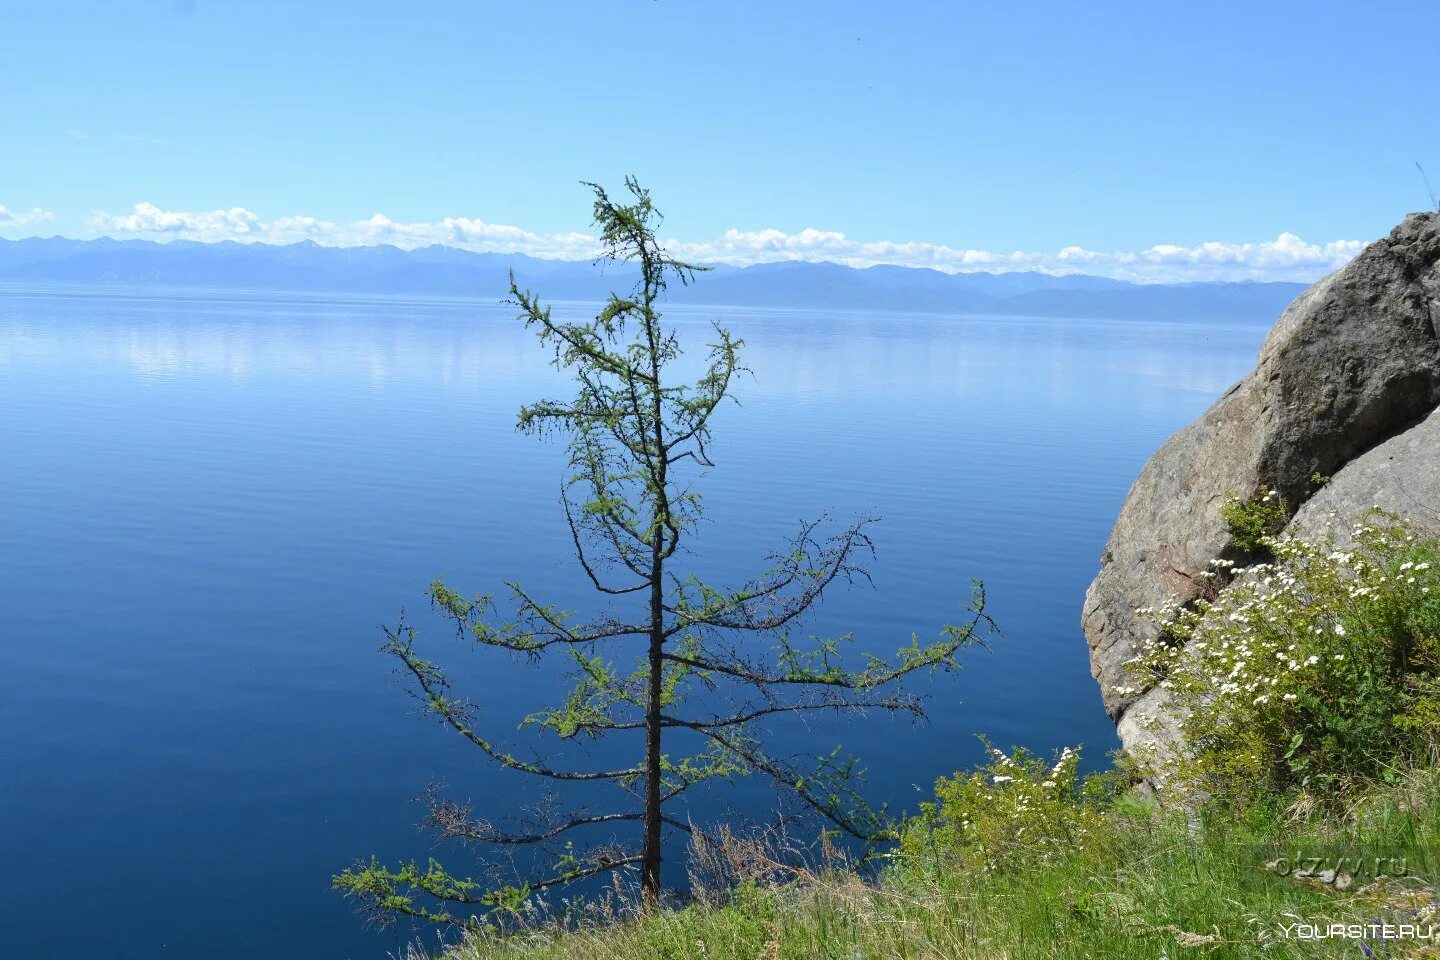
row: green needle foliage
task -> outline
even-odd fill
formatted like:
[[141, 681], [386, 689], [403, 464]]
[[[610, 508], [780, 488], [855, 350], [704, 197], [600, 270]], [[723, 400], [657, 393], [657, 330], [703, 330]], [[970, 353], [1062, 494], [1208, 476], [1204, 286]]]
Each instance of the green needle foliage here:
[[[565, 322], [511, 278], [511, 302], [577, 387], [572, 401], [544, 400], [521, 408], [517, 428], [531, 435], [560, 434], [568, 440], [570, 472], [561, 496], [578, 564], [608, 610], [588, 621], [540, 600], [519, 583], [508, 583], [514, 615], [498, 622], [491, 597], [467, 598], [438, 579], [428, 591], [434, 606], [479, 646], [569, 662], [576, 684], [557, 705], [528, 716], [521, 729], [566, 741], [631, 735], [637, 739], [634, 762], [614, 769], [573, 769], [548, 760], [533, 743], [522, 753], [480, 731], [474, 706], [453, 693], [445, 671], [419, 654], [416, 630], [404, 621], [386, 630], [386, 646], [425, 708], [499, 766], [543, 780], [584, 782], [614, 801], [614, 809], [557, 811], [555, 804], [513, 830], [476, 817], [469, 808], [430, 795], [428, 823], [442, 838], [496, 849], [535, 848], [547, 870], [526, 880], [489, 884], [450, 874], [436, 861], [390, 868], [365, 860], [335, 877], [334, 884], [382, 921], [404, 916], [479, 929], [490, 911], [516, 910], [535, 892], [614, 871], [639, 868], [644, 904], [658, 905], [662, 893], [661, 852], [669, 835], [700, 829], [670, 811], [687, 792], [706, 782], [752, 774], [764, 775], [846, 835], [868, 841], [895, 839], [896, 829], [883, 810], [869, 809], [856, 793], [854, 762], [832, 754], [807, 763], [775, 756], [764, 745], [765, 724], [780, 717], [871, 709], [921, 715], [922, 703], [896, 683], [916, 670], [957, 668], [957, 654], [993, 629], [977, 582], [963, 626], [946, 626], [930, 644], [915, 638], [887, 659], [851, 650], [850, 635], [801, 643], [792, 631], [831, 584], [866, 577], [863, 562], [872, 553], [866, 518], [825, 536], [820, 523], [805, 523], [762, 573], [739, 587], [715, 586], [680, 568], [676, 557], [703, 514], [691, 482], [710, 461], [710, 424], [740, 372], [740, 341], [716, 326], [703, 376], [688, 384], [670, 376], [682, 349], [674, 332], [662, 324], [657, 304], [672, 280], [688, 285], [702, 268], [671, 258], [655, 240], [660, 218], [647, 191], [630, 177], [624, 204], [593, 183], [595, 219], [608, 261], [638, 264], [640, 278], [628, 295], [613, 294], [593, 321]], [[608, 832], [627, 823], [638, 826], [638, 845]]]

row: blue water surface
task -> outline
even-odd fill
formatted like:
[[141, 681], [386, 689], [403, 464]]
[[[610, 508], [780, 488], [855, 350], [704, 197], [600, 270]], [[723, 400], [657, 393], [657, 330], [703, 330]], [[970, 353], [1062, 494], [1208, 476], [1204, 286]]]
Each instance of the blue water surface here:
[[[344, 300], [235, 293], [0, 290], [0, 955], [19, 958], [382, 958], [413, 932], [368, 930], [327, 884], [334, 871], [372, 852], [389, 861], [436, 852], [416, 829], [415, 797], [435, 779], [489, 817], [513, 810], [524, 787], [418, 711], [380, 654], [380, 628], [407, 607], [432, 658], [453, 666], [502, 739], [525, 712], [553, 702], [563, 685], [555, 670], [469, 651], [426, 610], [423, 588], [438, 573], [469, 595], [515, 578], [572, 610], [592, 602], [575, 572], [558, 496], [565, 450], [513, 431], [520, 403], [569, 392], [509, 309], [473, 302]], [[676, 307], [667, 315], [693, 343], [718, 319], [744, 340], [748, 375], [716, 422], [715, 466], [700, 483], [710, 518], [695, 543], [695, 562], [720, 582], [752, 573], [803, 517], [878, 514], [873, 585], [838, 589], [805, 625], [816, 635], [855, 630], [860, 646], [889, 651], [958, 618], [972, 577], [982, 577], [1005, 637], [959, 672], [919, 684], [931, 696], [929, 725], [875, 715], [775, 727], [777, 753], [822, 754], [838, 746], [865, 759], [868, 796], [912, 809], [935, 778], [979, 759], [978, 734], [1043, 751], [1083, 741], [1096, 763], [1115, 742], [1088, 668], [1079, 610], [1113, 518], [1144, 459], [1252, 364], [1263, 324], [1046, 320]], [[765, 814], [771, 795], [752, 782], [696, 802], [695, 815]]]

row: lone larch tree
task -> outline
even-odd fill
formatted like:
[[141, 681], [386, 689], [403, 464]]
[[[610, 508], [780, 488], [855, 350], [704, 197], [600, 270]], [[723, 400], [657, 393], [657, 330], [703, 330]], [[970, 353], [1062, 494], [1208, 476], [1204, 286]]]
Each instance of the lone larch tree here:
[[[506, 829], [431, 791], [426, 822], [442, 838], [504, 849], [539, 848], [540, 875], [494, 884], [450, 873], [435, 860], [386, 868], [372, 858], [338, 874], [333, 883], [381, 920], [404, 916], [475, 927], [492, 908], [515, 908], [535, 891], [622, 869], [639, 871], [643, 904], [654, 907], [662, 896], [662, 850], [669, 834], [700, 829], [671, 811], [685, 793], [708, 781], [751, 773], [768, 777], [842, 833], [863, 840], [885, 839], [890, 829], [884, 810], [869, 808], [857, 794], [853, 762], [833, 754], [804, 762], [775, 756], [764, 746], [765, 727], [784, 715], [869, 709], [922, 715], [922, 701], [896, 682], [923, 668], [955, 669], [961, 648], [983, 642], [990, 625], [977, 581], [963, 626], [945, 626], [933, 643], [913, 638], [890, 659], [855, 653], [849, 635], [798, 642], [793, 630], [831, 584], [866, 577], [864, 562], [873, 552], [865, 518], [826, 536], [820, 523], [806, 523], [755, 579], [731, 590], [707, 584], [688, 568], [694, 550], [679, 553], [701, 517], [701, 503], [689, 485], [710, 462], [710, 424], [740, 370], [740, 341], [716, 326], [705, 373], [693, 383], [674, 382], [669, 369], [681, 352], [676, 333], [662, 324], [657, 304], [672, 279], [688, 285], [703, 268], [671, 258], [655, 239], [660, 218], [646, 189], [627, 177], [628, 203], [620, 203], [591, 183], [604, 260], [638, 264], [640, 276], [629, 296], [613, 294], [593, 321], [562, 321], [511, 277], [511, 303], [578, 386], [572, 401], [543, 400], [520, 410], [518, 428], [528, 434], [560, 433], [568, 439], [570, 471], [561, 497], [578, 564], [592, 588], [606, 599], [604, 612], [585, 622], [543, 601], [517, 582], [506, 583], [514, 607], [510, 620], [497, 621], [491, 596], [467, 599], [439, 579], [428, 590], [432, 604], [475, 644], [537, 658], [554, 653], [568, 661], [577, 681], [559, 705], [529, 716], [522, 725], [565, 740], [636, 736], [636, 762], [616, 769], [570, 769], [482, 734], [473, 705], [455, 695], [445, 672], [417, 652], [417, 631], [404, 620], [385, 629], [386, 645], [423, 707], [498, 765], [516, 773], [612, 796], [614, 809], [547, 804]], [[617, 841], [616, 825], [639, 824], [639, 845]], [[585, 832], [609, 832], [603, 841], [581, 845]]]

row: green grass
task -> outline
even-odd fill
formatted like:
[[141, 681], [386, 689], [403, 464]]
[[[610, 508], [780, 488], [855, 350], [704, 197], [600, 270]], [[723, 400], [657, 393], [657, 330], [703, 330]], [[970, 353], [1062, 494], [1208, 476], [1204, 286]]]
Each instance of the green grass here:
[[[1429, 922], [1427, 885], [1436, 875], [1440, 836], [1440, 773], [1427, 769], [1369, 795], [1345, 811], [1299, 819], [1292, 813], [1252, 810], [1243, 816], [1215, 815], [1195, 821], [1123, 801], [1105, 810], [1085, 849], [1058, 852], [1002, 872], [975, 872], [942, 854], [909, 859], [872, 884], [844, 871], [805, 876], [790, 883], [742, 886], [721, 906], [698, 906], [564, 930], [541, 927], [471, 939], [446, 960], [779, 960], [783, 958], [948, 960], [1018, 958], [1273, 957], [1277, 958], [1364, 957], [1354, 940], [1285, 940], [1280, 929], [1300, 917], [1318, 922]], [[1278, 874], [1265, 865], [1298, 852], [1306, 856], [1405, 857], [1411, 878], [1378, 883], [1359, 873], [1350, 889]], [[1375, 945], [1378, 957], [1422, 956], [1421, 941]]]

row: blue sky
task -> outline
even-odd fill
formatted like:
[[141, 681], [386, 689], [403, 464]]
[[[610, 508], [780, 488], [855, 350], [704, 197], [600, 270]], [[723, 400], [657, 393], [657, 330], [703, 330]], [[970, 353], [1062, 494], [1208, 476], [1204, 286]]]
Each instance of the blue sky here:
[[1323, 271], [1427, 201], [1414, 161], [1428, 162], [1440, 181], [1438, 3], [1222, 2], [1190, 4], [628, 0], [503, 2], [186, 0], [7, 2], [0, 45], [0, 86], [9, 92], [0, 130], [0, 236], [51, 234], [419, 243], [450, 238], [462, 245], [581, 255], [589, 216], [579, 178], [615, 183], [632, 171], [654, 189], [675, 239], [734, 262], [790, 256], [993, 269], [1020, 266], [1204, 278], [1223, 270], [1264, 277]]

